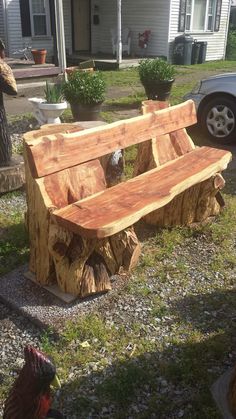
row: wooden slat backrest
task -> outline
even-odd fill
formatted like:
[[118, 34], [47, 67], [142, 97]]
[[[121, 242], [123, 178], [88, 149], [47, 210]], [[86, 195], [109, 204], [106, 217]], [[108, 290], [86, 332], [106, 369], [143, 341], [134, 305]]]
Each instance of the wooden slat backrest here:
[[123, 149], [134, 144], [138, 144], [151, 138], [172, 132], [196, 123], [196, 117], [195, 106], [192, 100], [187, 102], [165, 109], [156, 112], [133, 118], [112, 123], [108, 125], [89, 129], [75, 133], [59, 133], [43, 136], [31, 141], [27, 139], [25, 142], [26, 152], [33, 177], [37, 178], [101, 157], [119, 149]]
[[[155, 151], [156, 161], [157, 165], [161, 165], [180, 156], [189, 152], [195, 148], [195, 146], [192, 140], [188, 135], [185, 129], [183, 128], [181, 129], [152, 139], [153, 145], [151, 146], [155, 147]], [[142, 102], [142, 110], [143, 114], [144, 114], [169, 107], [168, 101], [157, 101], [150, 100]]]

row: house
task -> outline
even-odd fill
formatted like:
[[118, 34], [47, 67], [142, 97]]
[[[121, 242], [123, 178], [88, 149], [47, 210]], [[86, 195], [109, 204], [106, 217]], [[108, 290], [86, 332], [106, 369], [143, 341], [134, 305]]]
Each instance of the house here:
[[[139, 56], [143, 54], [138, 43], [138, 35], [146, 30], [151, 30], [151, 35], [146, 54], [150, 56], [166, 56], [171, 60], [173, 42], [176, 36], [187, 32], [199, 41], [208, 41], [206, 60], [216, 60], [224, 58], [226, 46], [231, 0], [121, 0], [122, 12], [122, 26], [130, 28], [131, 32], [131, 54]], [[65, 39], [66, 50], [69, 55], [78, 52], [112, 54], [112, 49], [110, 29], [117, 26], [117, 4], [119, 0], [63, 0]], [[10, 57], [15, 51], [29, 45], [35, 48], [46, 48], [49, 56], [53, 56], [54, 43], [52, 34], [55, 33], [55, 21], [54, 0], [0, 0], [0, 36], [5, 40]]]

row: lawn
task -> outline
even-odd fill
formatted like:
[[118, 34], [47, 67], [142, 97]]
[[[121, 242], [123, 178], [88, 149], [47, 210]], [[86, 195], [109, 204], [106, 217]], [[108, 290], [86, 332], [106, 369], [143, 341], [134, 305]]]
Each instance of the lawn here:
[[[92, 310], [73, 323], [69, 322], [58, 337], [51, 331], [43, 332], [41, 345], [42, 349], [51, 355], [55, 361], [62, 384], [60, 396], [56, 403], [70, 419], [105, 417], [117, 419], [128, 418], [148, 419], [152, 418], [221, 419], [210, 393], [211, 384], [236, 361], [236, 346], [235, 330], [236, 308], [235, 282], [236, 266], [236, 214], [235, 183], [229, 175], [229, 182], [224, 194], [226, 208], [214, 222], [198, 226], [156, 230], [138, 223], [136, 227], [137, 234], [142, 244], [142, 255], [138, 266], [129, 278], [124, 277], [123, 284], [95, 304]], [[21, 191], [0, 197], [0, 275], [28, 260], [27, 234], [24, 230], [24, 202]], [[116, 96], [107, 98], [103, 115], [108, 122], [127, 116], [130, 110], [138, 109], [145, 96], [139, 81], [136, 69], [104, 73], [109, 89], [116, 89]], [[224, 61], [179, 68], [170, 103], [179, 103], [184, 94], [191, 89], [198, 79], [210, 74], [234, 70], [236, 62]], [[137, 150], [134, 146], [126, 152], [126, 175], [130, 177]], [[197, 129], [193, 129], [192, 134], [197, 143], [203, 143], [204, 139]], [[4, 399], [9, 386], [0, 383], [0, 398]], [[127, 89], [127, 96], [119, 96], [119, 89]], [[66, 120], [70, 119], [70, 114], [66, 113]]]

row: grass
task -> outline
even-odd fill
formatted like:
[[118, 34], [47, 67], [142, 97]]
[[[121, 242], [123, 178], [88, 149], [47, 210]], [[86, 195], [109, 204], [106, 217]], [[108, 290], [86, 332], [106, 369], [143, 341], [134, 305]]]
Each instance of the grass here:
[[[209, 388], [212, 384], [225, 370], [229, 364], [229, 354], [234, 354], [235, 346], [234, 320], [236, 316], [236, 300], [234, 291], [236, 260], [235, 238], [236, 232], [236, 199], [231, 193], [236, 188], [233, 179], [225, 195], [227, 207], [213, 223], [190, 228], [180, 227], [155, 231], [139, 226], [142, 236], [142, 252], [140, 263], [123, 289], [113, 293], [111, 299], [112, 321], [107, 321], [106, 306], [83, 316], [73, 322], [69, 322], [56, 340], [51, 330], [42, 335], [41, 348], [53, 357], [63, 384], [60, 398], [77, 418], [96, 416], [112, 407], [112, 418], [119, 419], [133, 416], [138, 419], [178, 417], [202, 419], [221, 418], [213, 402]], [[22, 212], [0, 213], [0, 274], [3, 274], [28, 260], [28, 245]], [[136, 69], [117, 72], [106, 72], [105, 76], [109, 86], [125, 87], [132, 86], [132, 94], [125, 97], [107, 100], [101, 117], [109, 123], [117, 118], [116, 109], [137, 108], [143, 97]], [[177, 81], [170, 101], [177, 104], [195, 82], [186, 76], [204, 71], [225, 71], [234, 69], [235, 62], [220, 62], [178, 68]], [[132, 297], [141, 302], [147, 313], [145, 322], [141, 317], [142, 312], [133, 318], [123, 307], [132, 303]], [[131, 177], [137, 151], [136, 147], [129, 147], [125, 153], [127, 179]], [[4, 398], [13, 378], [9, 378], [0, 387], [0, 399]], [[192, 135], [198, 144], [202, 144], [204, 140], [200, 133], [194, 129]], [[71, 121], [71, 111], [65, 111], [63, 121]], [[209, 252], [208, 257], [202, 259], [201, 246]], [[137, 413], [134, 407], [143, 399], [142, 409]], [[196, 277], [194, 285], [192, 281], [193, 272]], [[193, 244], [197, 245], [192, 252]], [[3, 199], [11, 198], [11, 194]]]
[[[8, 272], [27, 261], [29, 256], [28, 244], [28, 240], [27, 235], [25, 230], [24, 219], [24, 215], [21, 211], [15, 210], [17, 211], [2, 213], [4, 212], [0, 212], [0, 275]], [[11, 199], [12, 196], [17, 196], [22, 194], [18, 192], [14, 192], [4, 196], [4, 200]]]

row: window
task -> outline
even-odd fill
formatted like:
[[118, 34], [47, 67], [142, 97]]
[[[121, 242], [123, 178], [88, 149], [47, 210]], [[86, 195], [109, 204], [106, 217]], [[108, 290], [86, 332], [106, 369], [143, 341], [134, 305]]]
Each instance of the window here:
[[54, 0], [20, 0], [20, 11], [21, 17], [22, 35], [23, 37], [38, 36], [48, 36], [51, 34], [50, 21], [50, 10], [52, 11], [54, 8]]
[[49, 5], [48, 0], [30, 0], [29, 5], [30, 3], [30, 8], [31, 26], [32, 36], [45, 36], [50, 34], [49, 10]]
[[219, 31], [221, 11], [222, 0], [181, 0], [180, 3], [179, 28], [179, 32], [190, 31], [194, 32], [201, 31]]

